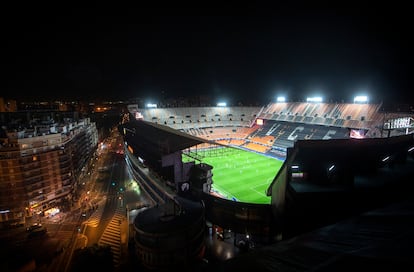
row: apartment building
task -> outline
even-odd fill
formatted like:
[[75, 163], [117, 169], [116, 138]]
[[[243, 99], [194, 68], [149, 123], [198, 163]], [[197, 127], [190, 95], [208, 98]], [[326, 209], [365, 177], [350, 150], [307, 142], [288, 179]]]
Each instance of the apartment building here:
[[0, 228], [24, 223], [28, 217], [39, 216], [46, 216], [55, 210], [69, 209], [76, 194], [79, 179], [84, 174], [85, 166], [96, 150], [98, 143], [98, 132], [95, 124], [88, 118], [76, 120], [66, 118], [63, 123], [54, 123], [52, 119], [46, 122], [30, 122], [30, 124], [16, 124], [0, 127]]

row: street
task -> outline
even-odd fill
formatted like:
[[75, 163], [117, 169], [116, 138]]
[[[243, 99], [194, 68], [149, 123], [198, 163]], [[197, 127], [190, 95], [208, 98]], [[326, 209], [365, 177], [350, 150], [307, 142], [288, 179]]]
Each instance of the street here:
[[[114, 259], [114, 265], [119, 266], [126, 254], [128, 245], [128, 233], [129, 229], [126, 208], [128, 204], [133, 205], [137, 203], [145, 202], [145, 197], [141, 195], [138, 185], [128, 174], [123, 153], [123, 141], [115, 129], [112, 136], [97, 148], [96, 157], [92, 158], [85, 169], [85, 173], [79, 182], [78, 199], [73, 205], [70, 211], [58, 213], [48, 217], [35, 217], [28, 220], [27, 225], [19, 227], [1, 235], [1, 242], [9, 244], [11, 248], [16, 248], [22, 252], [29, 261], [34, 260], [37, 271], [71, 271], [71, 265], [72, 259], [78, 250], [95, 245], [110, 245]], [[40, 224], [47, 229], [46, 233], [39, 237], [29, 237], [26, 227], [36, 223]], [[9, 254], [1, 254], [5, 257]], [[14, 262], [9, 258], [8, 262]], [[19, 258], [16, 262], [23, 260]]]

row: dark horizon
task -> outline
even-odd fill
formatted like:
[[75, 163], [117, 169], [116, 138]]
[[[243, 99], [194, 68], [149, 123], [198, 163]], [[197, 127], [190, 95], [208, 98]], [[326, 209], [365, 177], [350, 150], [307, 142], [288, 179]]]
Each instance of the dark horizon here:
[[408, 9], [403, 7], [373, 6], [365, 5], [357, 9], [328, 7], [257, 7], [212, 9], [178, 8], [119, 8], [101, 7], [77, 9], [61, 7], [59, 12], [49, 13], [38, 6], [32, 10], [17, 10], [15, 6], [8, 10], [9, 17], [3, 20], [3, 32], [5, 37], [1, 70], [5, 79], [2, 83], [3, 97], [14, 99], [77, 99], [84, 100], [100, 98], [111, 100], [124, 100], [136, 97], [183, 97], [205, 95], [220, 99], [235, 101], [269, 102], [281, 93], [291, 100], [304, 100], [306, 96], [321, 95], [328, 101], [351, 101], [354, 95], [365, 93], [374, 101], [414, 102], [411, 63], [412, 59]]

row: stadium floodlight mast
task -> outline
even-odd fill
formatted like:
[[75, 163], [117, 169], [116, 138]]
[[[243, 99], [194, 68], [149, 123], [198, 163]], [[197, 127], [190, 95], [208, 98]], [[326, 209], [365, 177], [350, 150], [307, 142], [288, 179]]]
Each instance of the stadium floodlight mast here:
[[355, 96], [354, 99], [354, 103], [367, 103], [368, 101], [368, 96], [364, 95], [357, 95], [359, 96]]
[[316, 97], [307, 97], [306, 101], [309, 102], [317, 102], [315, 103], [321, 102], [323, 101], [322, 97], [318, 96], [314, 96]]

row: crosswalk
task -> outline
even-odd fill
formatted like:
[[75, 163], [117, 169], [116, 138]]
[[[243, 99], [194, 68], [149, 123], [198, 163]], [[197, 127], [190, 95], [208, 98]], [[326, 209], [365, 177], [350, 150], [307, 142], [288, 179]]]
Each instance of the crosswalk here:
[[121, 222], [125, 219], [124, 212], [124, 208], [118, 207], [113, 217], [107, 226], [99, 241], [98, 240], [98, 245], [104, 246], [105, 245], [110, 246], [113, 255], [113, 259], [115, 267], [119, 267], [121, 259]]
[[90, 216], [88, 220], [83, 223], [86, 224], [91, 227], [97, 227], [99, 224], [101, 220], [102, 215], [104, 210], [104, 205], [101, 203], [98, 207]]

